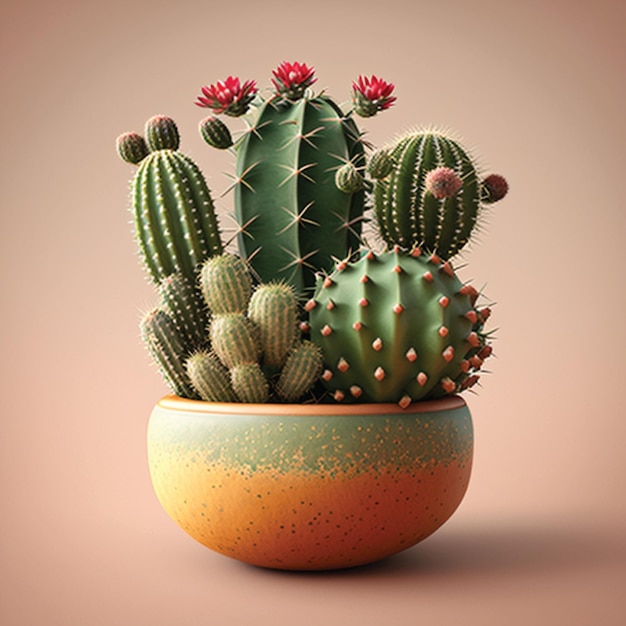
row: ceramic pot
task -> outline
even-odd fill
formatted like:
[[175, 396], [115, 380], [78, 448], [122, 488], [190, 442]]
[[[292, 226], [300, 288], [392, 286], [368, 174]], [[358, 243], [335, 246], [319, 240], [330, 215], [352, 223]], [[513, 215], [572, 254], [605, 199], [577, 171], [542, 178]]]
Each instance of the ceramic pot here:
[[148, 459], [155, 492], [164, 509], [183, 530], [210, 549], [248, 564], [285, 570], [316, 570], [346, 568], [373, 562], [413, 546], [439, 528], [459, 506], [469, 483], [473, 451], [472, 418], [464, 400], [458, 396], [416, 403], [403, 410], [392, 404], [331, 405], [211, 403], [166, 396], [155, 406], [148, 427]]

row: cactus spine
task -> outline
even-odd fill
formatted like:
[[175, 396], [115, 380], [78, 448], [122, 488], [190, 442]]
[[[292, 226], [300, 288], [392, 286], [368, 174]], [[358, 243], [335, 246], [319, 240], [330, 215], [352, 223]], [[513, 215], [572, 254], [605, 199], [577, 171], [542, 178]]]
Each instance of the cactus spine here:
[[239, 251], [247, 258], [262, 281], [283, 280], [292, 285], [298, 295], [313, 289], [316, 271], [332, 267], [332, 258], [343, 258], [358, 248], [364, 204], [364, 192], [344, 193], [334, 185], [335, 171], [348, 162], [358, 167], [364, 166], [364, 151], [359, 131], [351, 118], [345, 116], [334, 102], [326, 96], [305, 97], [292, 102], [277, 96], [262, 104], [251, 122], [249, 130], [236, 145], [237, 153], [235, 199], [235, 211], [242, 230], [239, 239]]
[[397, 249], [377, 256], [368, 251], [357, 263], [339, 263], [334, 272], [319, 282], [314, 297], [305, 307], [310, 311], [311, 337], [322, 349], [326, 368], [322, 376], [325, 384], [337, 400], [368, 402], [396, 402], [404, 406], [413, 401], [444, 396], [476, 382], [478, 369], [490, 351], [482, 327], [485, 317], [473, 307], [471, 288], [461, 285], [450, 264], [433, 255], [429, 257], [416, 248], [411, 255]]
[[144, 151], [136, 133], [128, 133], [118, 138], [118, 150], [123, 159], [138, 162], [139, 166], [132, 183], [132, 191], [135, 231], [144, 263], [153, 281], [157, 283], [171, 274], [181, 271], [188, 280], [195, 281], [197, 266], [209, 257], [222, 252], [222, 245], [211, 195], [201, 171], [191, 159], [178, 151], [179, 137], [175, 123], [169, 117], [155, 116], [146, 123], [145, 133], [147, 146], [151, 151], [138, 161], [139, 157]]
[[[397, 245], [409, 250], [419, 245], [445, 259], [451, 258], [466, 245], [475, 226], [481, 209], [481, 186], [475, 166], [469, 154], [454, 140], [438, 132], [409, 133], [397, 141], [391, 148], [389, 154], [393, 162], [393, 166], [388, 176], [376, 182], [374, 190], [374, 204], [376, 220], [381, 236], [390, 247]], [[427, 183], [429, 173], [437, 168], [446, 168], [456, 174], [463, 186], [457, 192], [440, 194], [434, 193]]]

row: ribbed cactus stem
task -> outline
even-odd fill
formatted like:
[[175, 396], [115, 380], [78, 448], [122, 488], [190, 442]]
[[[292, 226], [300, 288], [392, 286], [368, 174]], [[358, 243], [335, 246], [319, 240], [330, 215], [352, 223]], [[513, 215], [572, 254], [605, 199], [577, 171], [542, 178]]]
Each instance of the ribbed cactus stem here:
[[189, 158], [180, 153], [168, 150], [163, 150], [152, 153], [143, 160], [136, 174], [134, 192], [135, 222], [137, 238], [148, 270], [156, 283], [168, 275], [181, 271], [188, 279], [195, 280], [197, 267], [207, 258], [223, 251], [211, 196], [200, 170]]
[[348, 161], [358, 167], [364, 167], [364, 150], [360, 133], [351, 117], [346, 117], [335, 103], [325, 96], [309, 97], [306, 92], [302, 98], [292, 102], [281, 98], [270, 99], [259, 107], [247, 133], [236, 143], [237, 157], [235, 199], [235, 210], [241, 229], [238, 246], [262, 281], [285, 280], [294, 287], [298, 295], [313, 289], [316, 272], [331, 267], [334, 258], [344, 258], [358, 247], [364, 208], [364, 192], [344, 193], [334, 185], [335, 171]]
[[208, 259], [203, 265], [200, 272], [200, 287], [205, 300], [212, 313], [217, 315], [228, 313], [245, 313], [252, 291], [252, 278], [247, 265], [241, 258], [231, 254], [222, 254]]
[[202, 399], [206, 401], [217, 402], [235, 402], [237, 398], [231, 384], [229, 372], [214, 353], [206, 351], [198, 351], [190, 356], [185, 363], [187, 373], [192, 385]]
[[297, 402], [314, 384], [322, 371], [322, 353], [318, 346], [311, 341], [305, 340], [291, 352], [281, 372], [276, 388], [278, 394], [285, 402]]
[[189, 348], [182, 333], [171, 317], [161, 309], [154, 309], [146, 314], [142, 319], [140, 325], [141, 336], [150, 353], [157, 364], [163, 377], [172, 391], [181, 397], [193, 398], [197, 396], [186, 373], [185, 364], [186, 359], [189, 354]]
[[211, 323], [210, 330], [211, 343], [214, 350], [226, 367], [230, 369], [238, 365], [249, 363], [256, 363], [260, 360], [261, 348], [258, 337], [258, 329], [245, 315], [237, 313], [215, 315]]
[[185, 336], [190, 346], [199, 347], [208, 341], [208, 324], [209, 318], [207, 308], [197, 287], [192, 283], [181, 273], [177, 273], [164, 278], [159, 284], [159, 292], [161, 299], [161, 308], [167, 312], [174, 320]]
[[232, 386], [239, 400], [246, 403], [264, 403], [268, 400], [269, 394], [269, 385], [259, 364], [255, 363], [246, 363], [234, 367], [230, 370], [230, 374]]
[[267, 366], [277, 368], [283, 365], [296, 339], [298, 318], [297, 301], [292, 287], [284, 283], [269, 283], [259, 286], [253, 293], [248, 306], [248, 318], [254, 322], [258, 328], [264, 362]]

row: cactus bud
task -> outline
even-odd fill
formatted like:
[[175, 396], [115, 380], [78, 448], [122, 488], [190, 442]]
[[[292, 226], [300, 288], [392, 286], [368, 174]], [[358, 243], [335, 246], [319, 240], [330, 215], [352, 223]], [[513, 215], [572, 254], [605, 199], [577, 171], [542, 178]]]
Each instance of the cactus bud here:
[[116, 141], [118, 155], [126, 162], [133, 164], [139, 164], [149, 152], [147, 145], [143, 137], [137, 133], [133, 132], [128, 132], [119, 136]]
[[202, 137], [206, 143], [212, 147], [219, 149], [227, 149], [233, 145], [232, 136], [227, 126], [218, 118], [214, 116], [209, 116], [200, 122], [199, 129]]
[[335, 182], [338, 189], [345, 193], [355, 193], [359, 191], [363, 188], [363, 180], [362, 176], [357, 169], [352, 163], [347, 163], [336, 171]]
[[367, 170], [371, 178], [379, 180], [383, 179], [389, 175], [393, 167], [393, 159], [387, 149], [380, 149], [373, 153], [370, 159]]
[[170, 118], [165, 116], [157, 115], [149, 119], [146, 123], [145, 130], [146, 140], [150, 150], [155, 151], [165, 149], [177, 150], [179, 146], [180, 140], [178, 130], [174, 121]]
[[491, 174], [482, 181], [483, 202], [490, 204], [500, 200], [505, 197], [508, 192], [508, 183], [504, 177], [497, 174]]

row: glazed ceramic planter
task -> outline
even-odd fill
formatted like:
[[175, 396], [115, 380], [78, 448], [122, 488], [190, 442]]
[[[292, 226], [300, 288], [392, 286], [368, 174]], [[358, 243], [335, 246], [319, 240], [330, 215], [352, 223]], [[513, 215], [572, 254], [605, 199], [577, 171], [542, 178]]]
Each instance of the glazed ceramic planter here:
[[184, 531], [212, 550], [253, 565], [287, 570], [315, 570], [345, 568], [373, 562], [413, 546], [439, 528], [458, 507], [467, 489], [472, 465], [473, 435], [471, 415], [463, 399], [457, 396], [414, 404], [404, 411], [391, 404], [333, 405], [264, 405], [207, 403], [166, 396], [154, 407], [148, 427], [148, 453], [150, 470], [155, 492], [164, 509]]

